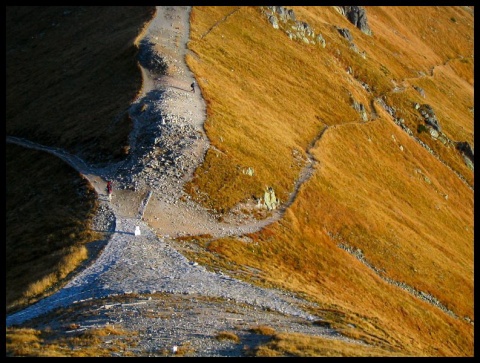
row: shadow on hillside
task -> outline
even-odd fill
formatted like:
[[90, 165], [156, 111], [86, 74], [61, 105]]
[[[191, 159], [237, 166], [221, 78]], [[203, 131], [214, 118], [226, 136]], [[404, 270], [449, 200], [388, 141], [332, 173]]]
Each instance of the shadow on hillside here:
[[240, 336], [241, 341], [238, 343], [232, 342], [232, 345], [230, 347], [226, 347], [217, 351], [217, 355], [224, 357], [241, 357], [252, 356], [256, 348], [269, 342], [272, 338], [271, 336], [263, 335], [250, 332], [245, 333]]
[[144, 39], [140, 41], [139, 51], [137, 57], [140, 64], [146, 69], [153, 74], [158, 76], [161, 75], [165, 75], [168, 68], [168, 66], [162, 56], [155, 51], [155, 44], [148, 39]]
[[145, 112], [145, 107], [154, 102], [156, 102], [163, 99], [164, 98], [163, 94], [165, 93], [165, 90], [161, 89], [155, 89], [147, 92], [144, 97], [140, 100], [140, 102], [132, 104], [129, 111], [131, 117], [139, 117], [141, 114]]
[[113, 233], [122, 234], [131, 235], [135, 235], [135, 233], [133, 232], [128, 232], [116, 231]]

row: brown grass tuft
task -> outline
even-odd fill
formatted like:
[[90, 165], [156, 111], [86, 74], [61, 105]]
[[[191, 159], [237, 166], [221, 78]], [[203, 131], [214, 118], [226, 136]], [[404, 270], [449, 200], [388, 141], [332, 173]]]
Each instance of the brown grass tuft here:
[[216, 334], [216, 339], [219, 340], [229, 340], [233, 341], [237, 343], [240, 342], [240, 339], [235, 333], [226, 331], [222, 331]]

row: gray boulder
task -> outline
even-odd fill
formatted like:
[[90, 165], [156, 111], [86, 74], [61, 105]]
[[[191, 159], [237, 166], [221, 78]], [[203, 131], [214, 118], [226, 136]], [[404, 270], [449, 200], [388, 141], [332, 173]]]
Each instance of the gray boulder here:
[[432, 117], [429, 117], [425, 118], [425, 123], [429, 125], [438, 131], [441, 131], [441, 128], [439, 124], [437, 119]]
[[373, 34], [369, 28], [367, 18], [366, 11], [363, 7], [357, 6], [343, 6], [344, 13], [348, 20], [358, 28], [364, 33], [368, 35]]
[[353, 42], [353, 37], [350, 33], [348, 29], [344, 28], [337, 28], [338, 32], [345, 38], [350, 42]]
[[466, 142], [457, 142], [456, 147], [464, 156], [470, 160], [473, 165], [474, 161], [474, 152], [471, 146], [468, 142], [464, 141]]
[[269, 15], [269, 21], [272, 25], [274, 29], [279, 29], [279, 27], [277, 19], [275, 15], [271, 15], [270, 17]]
[[295, 21], [296, 19], [294, 12], [292, 9], [288, 9], [287, 12], [287, 14], [290, 19], [290, 20]]
[[423, 104], [417, 109], [424, 118], [424, 122], [428, 125], [434, 128], [436, 131], [441, 132], [441, 128], [434, 112], [431, 106], [427, 104]]

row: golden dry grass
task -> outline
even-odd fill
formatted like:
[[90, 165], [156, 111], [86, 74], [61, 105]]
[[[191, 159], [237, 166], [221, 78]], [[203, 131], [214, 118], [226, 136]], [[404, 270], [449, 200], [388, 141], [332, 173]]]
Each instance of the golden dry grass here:
[[[272, 186], [279, 197], [285, 200], [301, 167], [292, 161], [292, 152], [295, 148], [303, 157], [308, 144], [323, 128], [324, 124], [333, 123], [332, 115], [326, 115], [329, 103], [348, 99], [349, 95], [339, 84], [332, 83], [330, 88], [323, 92], [315, 79], [311, 75], [322, 71], [326, 73], [329, 66], [318, 54], [305, 52], [295, 43], [285, 43], [285, 49], [271, 50], [268, 45], [280, 42], [278, 33], [261, 31], [266, 25], [257, 18], [257, 9], [243, 7], [202, 39], [198, 39], [209, 25], [199, 24], [199, 30], [193, 27], [189, 47], [196, 53], [208, 52], [208, 57], [200, 60], [187, 56], [187, 62], [196, 74], [198, 82], [207, 101], [207, 118], [205, 127], [214, 146], [225, 153], [209, 150], [204, 163], [197, 171], [190, 190], [194, 191], [198, 188], [204, 191], [219, 190], [219, 193], [208, 193], [212, 204], [219, 209], [228, 209], [253, 195], [260, 197], [266, 185]], [[209, 8], [193, 8], [193, 16], [199, 19], [202, 12]], [[255, 173], [251, 178], [240, 171], [247, 167], [252, 167]], [[346, 120], [356, 119], [355, 111], [347, 109]], [[232, 40], [238, 44], [234, 47], [229, 46]], [[283, 174], [280, 178], [277, 170], [282, 170]], [[291, 102], [298, 97], [302, 102]], [[323, 111], [326, 117], [317, 117]], [[275, 64], [274, 73], [270, 67]], [[206, 22], [214, 17], [209, 15]], [[220, 9], [224, 13], [229, 9]]]
[[[124, 335], [131, 334], [120, 329], [109, 326], [103, 328], [91, 329], [77, 333], [61, 335], [46, 330], [42, 331], [26, 328], [7, 328], [6, 335], [6, 355], [18, 357], [110, 357], [112, 354], [122, 352], [122, 356], [133, 356], [132, 353], [124, 351], [125, 343], [132, 338], [125, 339]], [[109, 344], [103, 344], [105, 340], [109, 340]]]
[[240, 340], [240, 339], [237, 334], [227, 331], [221, 331], [216, 334], [216, 339], [219, 340], [230, 340], [238, 343]]
[[254, 333], [263, 335], [272, 336], [276, 334], [276, 333], [275, 329], [269, 326], [261, 325], [257, 326], [255, 326], [250, 328], [249, 331]]
[[384, 349], [361, 345], [339, 340], [314, 337], [294, 333], [292, 334], [277, 334], [272, 341], [257, 347], [254, 351], [254, 356], [259, 357], [345, 357], [394, 357], [405, 356], [399, 352], [394, 352]]
[[[309, 143], [324, 125], [331, 126], [312, 151], [317, 161], [315, 175], [302, 188], [283, 220], [251, 236], [254, 244], [232, 239], [220, 239], [208, 242], [210, 261], [239, 269], [244, 265], [260, 269], [266, 284], [271, 283], [299, 292], [329, 309], [334, 306], [338, 312], [331, 320], [348, 335], [377, 344], [400, 355], [469, 356], [473, 355], [473, 326], [462, 318], [473, 319], [473, 192], [454, 174], [393, 123], [389, 115], [377, 105], [378, 120], [363, 124], [349, 103], [350, 93], [369, 110], [373, 97], [386, 95], [388, 104], [396, 107], [398, 114], [414, 132], [418, 122], [412, 102], [427, 103], [433, 107], [446, 135], [451, 139], [473, 141], [473, 121], [469, 108], [473, 107], [472, 69], [473, 21], [471, 13], [460, 8], [406, 8], [371, 7], [367, 10], [373, 38], [361, 33], [331, 7], [293, 7], [297, 18], [306, 21], [327, 40], [326, 49], [292, 42], [281, 31], [271, 28], [255, 8], [205, 8], [193, 8], [190, 48], [194, 54], [186, 60], [195, 73], [207, 102], [206, 130], [212, 142], [221, 152], [210, 151], [189, 187], [193, 195], [209, 195], [204, 201], [210, 208], [228, 209], [253, 195], [259, 197], [264, 185], [271, 185], [282, 199], [290, 192], [300, 167], [294, 163], [292, 150], [296, 149], [304, 156]], [[441, 310], [388, 283], [359, 261], [338, 247], [340, 243], [361, 250], [366, 261], [383, 271], [382, 276], [431, 295], [458, 317], [453, 318]], [[439, 144], [424, 135], [418, 135], [449, 165], [473, 184], [473, 172], [466, 167], [457, 151]], [[367, 60], [351, 50], [332, 25], [349, 28], [359, 49], [367, 51]], [[248, 179], [237, 170], [249, 166], [254, 168], [255, 176]], [[411, 85], [423, 87], [428, 97], [424, 102]], [[357, 80], [368, 83], [374, 93], [368, 95], [358, 84]], [[395, 84], [407, 85], [404, 93], [391, 93]], [[356, 329], [344, 329], [348, 321], [355, 321]], [[353, 78], [345, 73], [346, 66], [353, 67]], [[434, 66], [434, 77], [427, 76]], [[418, 22], [420, 17], [427, 17], [428, 21]]]
[[[253, 196], [260, 197], [266, 186], [272, 186], [281, 200], [286, 200], [302, 167], [293, 154], [298, 153], [305, 159], [309, 145], [325, 127], [330, 126], [311, 151], [317, 161], [314, 175], [301, 189], [282, 220], [250, 236], [252, 242], [229, 238], [214, 240], [207, 236], [198, 242], [206, 251], [199, 260], [234, 271], [249, 266], [261, 271], [259, 281], [265, 285], [285, 288], [317, 303], [319, 307], [311, 310], [343, 334], [372, 345], [366, 347], [308, 337], [277, 334], [275, 340], [255, 351], [258, 356], [364, 356], [473, 356], [473, 325], [463, 318], [473, 319], [473, 192], [459, 178], [400, 129], [373, 99], [386, 95], [386, 101], [415, 133], [420, 120], [411, 103], [427, 103], [432, 106], [446, 135], [453, 140], [473, 142], [473, 10], [462, 7], [366, 7], [372, 37], [363, 34], [331, 7], [293, 7], [297, 19], [307, 22], [326, 39], [326, 48], [293, 42], [280, 30], [273, 29], [255, 7], [194, 7], [191, 14], [191, 30], [187, 63], [195, 74], [207, 104], [206, 130], [213, 146], [186, 189], [210, 208], [225, 211]], [[19, 120], [32, 114], [40, 101], [26, 108], [28, 99], [7, 76], [7, 132], [41, 141], [75, 149], [74, 133], [80, 132], [88, 154], [93, 157], [93, 140], [104, 132], [95, 127], [82, 132], [76, 118], [65, 118], [73, 132], [61, 137], [38, 128], [40, 121], [33, 118], [23, 125]], [[426, 143], [451, 167], [473, 184], [473, 172], [467, 168], [455, 148], [446, 148], [423, 133], [416, 136]], [[17, 84], [23, 86], [30, 84], [20, 70], [10, 73], [9, 66], [21, 61], [21, 48], [31, 52], [39, 47], [25, 36], [16, 38], [20, 45], [15, 51], [8, 48], [12, 38], [7, 33], [7, 74], [19, 74]], [[125, 90], [122, 106], [111, 104], [114, 116], [118, 114], [138, 92], [138, 76], [130, 66], [128, 71], [119, 67], [118, 72], [133, 83]], [[385, 281], [382, 276], [431, 295], [456, 315], [452, 317], [440, 309]], [[375, 106], [379, 118], [364, 124], [351, 105], [351, 95], [369, 111]], [[366, 60], [350, 49], [347, 41], [340, 36], [334, 26], [349, 28], [358, 48], [367, 53]], [[110, 138], [109, 145], [96, 150], [119, 150], [128, 129], [128, 120], [124, 120], [125, 127]], [[382, 272], [381, 276], [341, 248], [339, 243], [361, 250], [366, 261]], [[49, 129], [62, 123], [50, 113], [45, 111], [41, 119]], [[72, 103], [64, 99], [59, 114], [67, 116]], [[143, 24], [129, 28], [128, 39], [133, 40]], [[83, 118], [83, 128], [98, 121], [89, 115]], [[413, 88], [413, 84], [422, 87], [427, 96], [424, 100]], [[114, 75], [105, 73], [105, 84], [110, 93], [118, 95], [106, 79]], [[251, 178], [240, 171], [251, 166], [256, 172]], [[405, 92], [392, 93], [395, 84], [405, 86]], [[366, 82], [373, 91], [368, 94], [357, 81]], [[122, 39], [121, 49], [129, 50], [131, 43]], [[107, 100], [95, 104], [101, 114]], [[7, 30], [14, 28], [7, 16]], [[346, 74], [346, 67], [352, 67], [353, 75]]]
[[76, 268], [87, 258], [86, 243], [100, 238], [101, 234], [89, 228], [97, 206], [96, 193], [90, 185], [65, 163], [52, 155], [8, 144], [6, 150], [7, 184], [6, 227], [6, 292], [7, 310], [30, 303], [41, 296], [43, 292], [54, 286]]

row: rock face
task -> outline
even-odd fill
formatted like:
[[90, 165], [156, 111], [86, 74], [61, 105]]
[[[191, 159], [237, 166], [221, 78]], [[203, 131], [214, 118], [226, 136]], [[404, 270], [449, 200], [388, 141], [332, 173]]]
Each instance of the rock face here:
[[462, 154], [464, 158], [465, 162], [469, 168], [474, 169], [474, 152], [471, 146], [468, 142], [458, 142], [456, 145], [457, 150], [459, 150]]
[[474, 157], [474, 152], [469, 143], [467, 142], [458, 142], [456, 146], [458, 150], [465, 154], [467, 156], [473, 161]]
[[364, 33], [368, 35], [373, 35], [368, 25], [366, 11], [363, 7], [357, 6], [343, 6], [343, 13], [348, 19], [352, 23]]
[[341, 28], [336, 26], [335, 28], [336, 28], [340, 35], [346, 39], [349, 43], [350, 49], [361, 55], [365, 60], [366, 58], [366, 52], [360, 50], [354, 43], [354, 39], [352, 35], [348, 29], [346, 28]]

